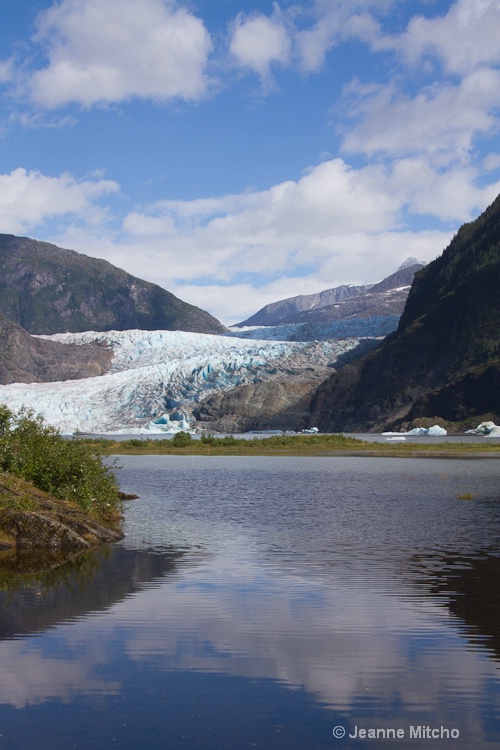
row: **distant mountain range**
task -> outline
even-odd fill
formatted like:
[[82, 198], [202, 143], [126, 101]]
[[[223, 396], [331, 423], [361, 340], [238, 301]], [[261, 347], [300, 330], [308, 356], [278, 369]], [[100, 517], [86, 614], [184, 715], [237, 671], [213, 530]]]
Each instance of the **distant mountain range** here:
[[97, 259], [47, 243], [0, 233], [0, 312], [30, 333], [43, 334], [70, 332], [138, 329], [149, 330], [178, 330], [208, 333], [224, 333], [227, 329], [208, 313], [179, 299], [163, 288], [135, 277], [103, 260]]
[[236, 325], [237, 328], [248, 326], [274, 326], [288, 324], [305, 324], [330, 322], [354, 317], [365, 318], [394, 315], [400, 316], [415, 274], [425, 264], [413, 258], [408, 258], [395, 273], [376, 284], [354, 285], [344, 285], [314, 294], [297, 296], [268, 304], [248, 319]]

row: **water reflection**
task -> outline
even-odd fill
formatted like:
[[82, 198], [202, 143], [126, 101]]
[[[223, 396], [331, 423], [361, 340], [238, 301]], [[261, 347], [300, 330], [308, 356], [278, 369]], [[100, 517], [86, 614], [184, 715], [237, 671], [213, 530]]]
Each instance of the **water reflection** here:
[[[500, 513], [491, 491], [495, 473], [448, 471], [446, 480], [440, 465], [427, 463], [417, 482], [407, 476], [419, 466], [413, 462], [355, 466], [351, 463], [287, 469], [288, 483], [283, 487], [283, 463], [224, 465], [218, 462], [196, 473], [196, 463], [169, 462], [145, 475], [132, 460], [123, 474], [127, 491], [140, 488], [142, 499], [128, 509], [128, 535], [122, 544], [97, 554], [82, 575], [73, 574], [39, 593], [39, 583], [2, 595], [1, 635], [5, 639], [36, 632], [36, 636], [0, 642], [0, 721], [8, 750], [42, 750], [59, 746], [136, 748], [149, 744], [172, 748], [257, 746], [271, 750], [334, 747], [333, 726], [403, 728], [424, 725], [459, 728], [453, 748], [497, 747], [500, 727], [498, 665], [498, 579], [500, 561], [494, 554], [500, 529]], [[344, 739], [338, 747], [387, 747], [387, 741]], [[467, 506], [456, 501], [465, 484], [474, 490], [477, 501]], [[412, 748], [442, 747], [442, 740], [411, 739]], [[58, 721], [60, 746], [54, 740], [54, 718]], [[175, 537], [182, 546], [169, 547]], [[23, 722], [14, 720], [20, 708]]]
[[25, 574], [23, 566], [16, 576], [9, 576], [3, 568], [0, 587], [0, 639], [4, 640], [45, 630], [70, 621], [108, 609], [126, 597], [141, 591], [145, 586], [161, 580], [175, 572], [177, 563], [186, 552], [177, 550], [160, 551], [132, 550], [116, 545], [105, 547], [80, 555], [58, 567], [35, 574]]
[[488, 650], [495, 661], [500, 661], [500, 560], [498, 548], [489, 552], [471, 553], [467, 556], [450, 553], [436, 560], [432, 570], [434, 581], [431, 590], [435, 596], [446, 596], [446, 605], [451, 613], [465, 625], [463, 631], [471, 643]]

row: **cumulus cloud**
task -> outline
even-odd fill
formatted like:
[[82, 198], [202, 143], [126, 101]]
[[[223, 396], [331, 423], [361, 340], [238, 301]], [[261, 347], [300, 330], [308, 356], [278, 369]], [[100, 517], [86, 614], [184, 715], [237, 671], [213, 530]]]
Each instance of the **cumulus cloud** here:
[[23, 168], [18, 168], [7, 174], [0, 174], [0, 231], [4, 233], [15, 233], [27, 231], [49, 219], [66, 215], [87, 215], [88, 220], [92, 219], [92, 213], [96, 208], [95, 201], [106, 194], [117, 192], [119, 188], [116, 182], [102, 179], [88, 179], [79, 181], [67, 173], [57, 177], [46, 176], [37, 171], [28, 171]]
[[369, 156], [382, 152], [386, 154], [397, 155], [425, 152], [428, 156], [447, 161], [467, 157], [478, 134], [487, 134], [496, 129], [497, 123], [495, 114], [500, 108], [498, 93], [500, 86], [500, 71], [489, 69], [480, 69], [463, 78], [458, 84], [449, 83], [436, 83], [423, 88], [413, 97], [407, 95], [395, 86], [368, 86], [355, 82], [346, 89], [349, 113], [358, 121], [346, 132], [343, 145], [347, 152], [363, 153]]
[[279, 16], [268, 17], [261, 14], [253, 14], [249, 16], [240, 13], [232, 26], [231, 33], [230, 52], [238, 65], [242, 67], [251, 69], [264, 79], [269, 75], [270, 66], [276, 63], [285, 64], [289, 61], [291, 42], [287, 29], [282, 20]]
[[385, 11], [392, 4], [391, 0], [341, 0], [335, 3], [318, 0], [314, 6], [314, 20], [311, 26], [305, 28], [297, 29], [294, 40], [299, 68], [308, 73], [317, 71], [322, 67], [326, 54], [334, 47], [340, 43], [349, 39], [359, 39], [365, 42], [371, 42], [377, 39], [380, 34], [379, 23], [371, 11]]
[[462, 75], [478, 67], [496, 65], [500, 64], [500, 46], [498, 42], [500, 35], [500, 6], [497, 0], [456, 0], [445, 15], [427, 19], [419, 15], [412, 18], [405, 33], [397, 37], [382, 37], [375, 46], [380, 49], [395, 49], [400, 51], [407, 63], [414, 66], [422, 57], [429, 56], [437, 58], [442, 64], [447, 72]]
[[[24, 231], [49, 217], [77, 214], [85, 220], [69, 222], [50, 237], [53, 242], [107, 259], [132, 273], [156, 282], [223, 319], [241, 320], [269, 301], [351, 282], [376, 281], [393, 271], [408, 255], [430, 261], [439, 254], [462, 222], [475, 218], [498, 194], [500, 182], [486, 184], [483, 170], [498, 170], [500, 161], [492, 145], [479, 157], [478, 138], [490, 138], [497, 130], [500, 82], [498, 35], [499, 3], [486, 0], [456, 0], [442, 17], [412, 19], [400, 35], [389, 36], [385, 30], [394, 0], [312, 0], [281, 9], [277, 4], [269, 15], [240, 13], [229, 26], [229, 49], [234, 65], [258, 75], [266, 85], [279, 68], [293, 67], [309, 74], [320, 70], [330, 49], [350, 39], [359, 39], [372, 51], [379, 52], [386, 83], [353, 81], [348, 87], [336, 121], [350, 121], [341, 134], [343, 153], [367, 156], [373, 163], [356, 168], [340, 158], [326, 159], [298, 177], [272, 185], [268, 189], [192, 200], [161, 200], [129, 210], [115, 235], [102, 223], [98, 200], [119, 187], [99, 176], [79, 181], [67, 174], [55, 179], [21, 169], [0, 178], [0, 218], [7, 231]], [[201, 19], [171, 0], [62, 0], [40, 16], [37, 40], [46, 46], [48, 65], [30, 78], [32, 96], [46, 108], [76, 101], [84, 106], [139, 97], [162, 101], [175, 97], [197, 100], [208, 91], [207, 64], [213, 43]], [[64, 120], [47, 120], [46, 110], [41, 120], [54, 126]], [[412, 65], [410, 77], [402, 61]]]
[[327, 253], [331, 253], [334, 240], [353, 231], [375, 233], [395, 226], [399, 204], [387, 193], [380, 189], [381, 167], [370, 167], [356, 171], [338, 158], [313, 167], [297, 181], [288, 181], [272, 186], [269, 190], [223, 197], [206, 201], [160, 201], [145, 210], [134, 211], [125, 220], [124, 227], [131, 234], [152, 237], [156, 234], [164, 242], [171, 243], [172, 261], [182, 268], [186, 278], [195, 278], [215, 269], [220, 280], [228, 280], [238, 273], [282, 273], [297, 265], [314, 265]]
[[40, 14], [35, 40], [44, 44], [50, 61], [47, 67], [34, 73], [29, 83], [31, 94], [36, 102], [47, 107], [56, 107], [74, 101], [86, 107], [102, 102], [117, 102], [136, 97], [165, 101], [176, 97], [187, 100], [197, 100], [206, 93], [209, 82], [206, 75], [207, 60], [212, 47], [211, 39], [202, 21], [185, 9], [165, 0], [64, 0]]
[[[473, 163], [479, 138], [494, 135], [498, 127], [500, 75], [500, 49], [498, 42], [500, 31], [500, 7], [496, 0], [458, 0], [450, 5], [447, 14], [432, 17], [414, 16], [400, 35], [384, 35], [381, 30], [369, 41], [373, 50], [394, 52], [403, 66], [399, 66], [397, 75], [383, 84], [353, 82], [345, 88], [344, 112], [350, 119], [349, 127], [344, 126], [343, 152], [390, 158], [422, 154], [433, 164]], [[410, 79], [406, 74], [409, 67], [413, 73]]]
[[262, 78], [266, 78], [273, 63], [296, 66], [302, 71], [308, 73], [319, 71], [328, 52], [338, 44], [349, 39], [358, 39], [368, 43], [375, 42], [381, 35], [379, 23], [374, 14], [387, 12], [395, 0], [338, 0], [334, 4], [329, 0], [316, 0], [310, 4], [298, 2], [285, 12], [275, 5], [272, 15], [268, 16], [258, 13], [247, 15], [240, 13], [232, 25], [230, 51], [237, 63], [258, 73]]

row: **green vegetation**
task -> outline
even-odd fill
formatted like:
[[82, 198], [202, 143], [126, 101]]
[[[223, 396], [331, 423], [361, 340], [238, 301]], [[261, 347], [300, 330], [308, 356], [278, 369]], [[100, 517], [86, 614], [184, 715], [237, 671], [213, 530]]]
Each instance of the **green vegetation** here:
[[179, 448], [185, 447], [191, 445], [192, 441], [191, 434], [184, 432], [177, 432], [172, 439], [172, 444], [175, 448]]
[[171, 439], [133, 439], [122, 441], [102, 438], [84, 440], [94, 452], [103, 455], [143, 455], [147, 454], [168, 455], [307, 455], [325, 456], [342, 454], [347, 455], [384, 456], [433, 456], [488, 455], [500, 457], [500, 443], [451, 443], [447, 442], [431, 444], [412, 442], [391, 443], [381, 442], [368, 442], [338, 434], [318, 435], [289, 435], [281, 434], [266, 438], [243, 439], [232, 436], [220, 437], [212, 435], [203, 435], [200, 440], [194, 439], [187, 433], [178, 433]]
[[[25, 511], [31, 511], [37, 509], [37, 504], [35, 498], [27, 491], [25, 482], [17, 477], [7, 474], [0, 474], [0, 511], [4, 510]], [[0, 542], [1, 540], [1, 531], [0, 533]]]
[[[100, 457], [89, 443], [77, 439], [73, 440], [64, 439], [53, 427], [45, 425], [42, 418], [25, 409], [16, 414], [5, 406], [0, 405], [0, 471], [19, 477], [56, 498], [72, 502], [91, 515], [102, 518], [117, 518], [121, 504], [119, 489], [111, 468], [104, 466]], [[13, 491], [4, 494], [1, 507], [13, 509], [29, 509], [29, 498]]]

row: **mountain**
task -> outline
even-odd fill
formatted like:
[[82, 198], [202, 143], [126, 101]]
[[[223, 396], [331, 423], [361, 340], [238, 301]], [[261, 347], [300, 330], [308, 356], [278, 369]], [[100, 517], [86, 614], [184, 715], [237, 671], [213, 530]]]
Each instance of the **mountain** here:
[[61, 381], [99, 376], [110, 370], [113, 353], [106, 345], [89, 343], [79, 345], [72, 343], [66, 344], [35, 338], [22, 328], [6, 318], [0, 312], [0, 384], [46, 382]]
[[265, 306], [245, 321], [239, 323], [234, 327], [255, 326], [268, 326], [291, 322], [295, 322], [295, 317], [300, 313], [338, 303], [365, 290], [369, 289], [371, 285], [358, 286], [354, 285], [343, 285], [336, 288], [325, 290], [318, 293], [307, 295], [301, 295], [271, 303]]
[[500, 416], [500, 196], [477, 220], [464, 225], [441, 256], [417, 273], [396, 331], [385, 339], [380, 347], [366, 357], [341, 369], [319, 386], [310, 403], [310, 422], [324, 431], [375, 431], [389, 427], [397, 429], [423, 417], [460, 422], [471, 419], [474, 424], [486, 418], [497, 422]]
[[103, 260], [96, 259], [51, 244], [13, 235], [0, 234], [0, 311], [9, 319], [20, 325], [30, 333], [47, 334], [69, 331], [73, 332], [89, 330], [101, 331], [134, 329], [153, 330], [160, 329], [194, 331], [206, 333], [223, 333], [226, 329], [221, 323], [206, 312], [182, 301], [169, 292], [156, 285], [137, 278]]
[[359, 286], [353, 285], [344, 285], [315, 294], [297, 296], [269, 304], [245, 321], [234, 326], [240, 328], [246, 326], [271, 326], [291, 324], [323, 324], [353, 318], [367, 319], [377, 317], [400, 316], [415, 274], [424, 264], [413, 258], [408, 258], [397, 271], [378, 283]]

